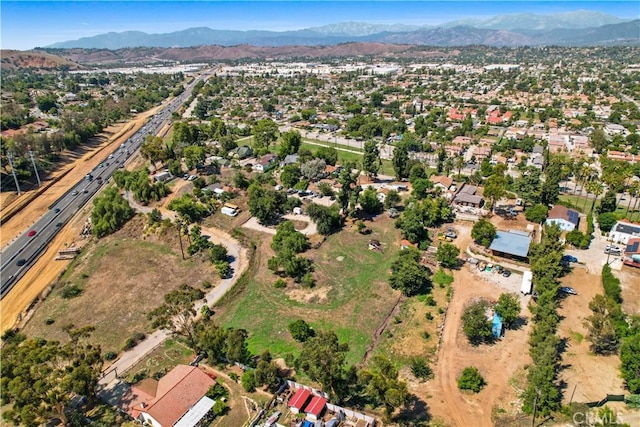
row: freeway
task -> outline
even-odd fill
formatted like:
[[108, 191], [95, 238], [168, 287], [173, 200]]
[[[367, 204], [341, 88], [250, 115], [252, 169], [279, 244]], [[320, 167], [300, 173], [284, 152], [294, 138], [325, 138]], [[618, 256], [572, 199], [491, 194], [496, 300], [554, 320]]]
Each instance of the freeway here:
[[153, 116], [133, 135], [104, 161], [82, 180], [78, 182], [51, 206], [49, 210], [13, 242], [3, 250], [0, 256], [0, 299], [4, 297], [35, 262], [44, 251], [65, 223], [69, 221], [98, 191], [117, 169], [123, 167], [125, 162], [137, 151], [147, 135], [152, 134], [157, 134], [170, 118], [172, 113], [177, 110], [189, 97], [196, 83], [207, 78], [209, 74], [203, 74], [194, 80], [185, 90], [182, 94], [172, 100], [161, 110]]

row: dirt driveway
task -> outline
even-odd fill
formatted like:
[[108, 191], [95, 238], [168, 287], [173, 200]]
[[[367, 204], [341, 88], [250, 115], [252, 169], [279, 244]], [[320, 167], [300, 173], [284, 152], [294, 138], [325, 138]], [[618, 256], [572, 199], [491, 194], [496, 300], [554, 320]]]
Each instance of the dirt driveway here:
[[[284, 218], [293, 221], [298, 221], [305, 222], [308, 224], [304, 229], [296, 230], [307, 236], [317, 234], [317, 229], [316, 224], [312, 221], [310, 217], [306, 215], [284, 215]], [[258, 220], [254, 217], [252, 217], [242, 225], [242, 227], [269, 234], [275, 235], [276, 231], [275, 227], [269, 227], [259, 224]]]

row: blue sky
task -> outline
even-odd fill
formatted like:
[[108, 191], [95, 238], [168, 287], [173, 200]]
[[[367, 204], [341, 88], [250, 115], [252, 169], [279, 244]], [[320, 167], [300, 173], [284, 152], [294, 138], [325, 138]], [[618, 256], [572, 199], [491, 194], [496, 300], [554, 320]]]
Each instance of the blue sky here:
[[401, 23], [421, 25], [431, 25], [464, 18], [484, 18], [507, 13], [532, 12], [542, 14], [584, 9], [600, 11], [628, 19], [634, 19], [640, 17], [640, 4], [637, 0], [629, 1], [530, 1], [522, 0], [500, 1], [433, 1], [427, 0], [413, 1], [216, 1], [14, 1], [1, 0], [0, 5], [1, 40], [0, 45], [3, 49], [27, 49], [104, 33], [134, 30], [150, 33], [163, 33], [201, 26], [219, 29], [235, 29], [240, 30], [259, 29], [279, 31], [298, 29], [346, 21], [381, 23]]

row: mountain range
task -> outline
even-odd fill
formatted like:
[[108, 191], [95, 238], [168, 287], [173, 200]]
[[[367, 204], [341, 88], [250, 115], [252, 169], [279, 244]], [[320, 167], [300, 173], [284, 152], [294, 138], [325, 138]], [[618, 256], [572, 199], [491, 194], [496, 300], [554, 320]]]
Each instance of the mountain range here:
[[417, 26], [401, 24], [376, 24], [357, 22], [346, 22], [292, 31], [234, 30], [218, 30], [205, 27], [191, 28], [170, 33], [152, 34], [138, 31], [114, 32], [52, 44], [47, 48], [79, 48], [118, 49], [130, 47], [189, 47], [211, 45], [227, 46], [244, 45], [264, 46], [311, 45], [327, 46], [351, 42], [368, 42], [444, 46], [459, 46], [475, 44], [492, 46], [553, 45], [579, 46], [596, 45], [640, 45], [640, 19], [626, 20], [604, 13], [581, 10], [548, 15], [528, 14], [501, 15], [485, 20], [463, 20], [453, 21], [437, 26]]

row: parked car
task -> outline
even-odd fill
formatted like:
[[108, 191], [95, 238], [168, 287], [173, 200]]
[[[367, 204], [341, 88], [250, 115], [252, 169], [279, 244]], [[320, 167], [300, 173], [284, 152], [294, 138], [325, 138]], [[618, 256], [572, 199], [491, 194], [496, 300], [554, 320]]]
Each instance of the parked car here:
[[571, 287], [562, 287], [561, 286], [560, 291], [564, 293], [573, 295], [577, 295], [577, 293], [575, 289]]
[[438, 236], [438, 239], [441, 241], [452, 242], [453, 240], [452, 238], [442, 234]]
[[505, 269], [502, 273], [503, 277], [508, 277], [506, 278], [510, 277], [511, 273], [511, 271]]
[[457, 234], [456, 233], [451, 231], [446, 231], [448, 232], [444, 233], [444, 236], [452, 239], [456, 239], [457, 238]]
[[577, 263], [578, 261], [579, 260], [575, 257], [571, 255], [565, 255], [562, 257], [562, 261], [570, 263]]

